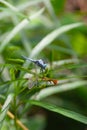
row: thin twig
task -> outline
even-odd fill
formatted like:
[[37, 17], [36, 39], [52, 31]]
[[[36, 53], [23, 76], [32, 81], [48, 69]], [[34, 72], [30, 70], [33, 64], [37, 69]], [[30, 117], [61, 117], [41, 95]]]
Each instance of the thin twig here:
[[[16, 119], [16, 123], [24, 130], [29, 130], [20, 120]], [[7, 111], [7, 115], [12, 119], [15, 119], [15, 116], [9, 111]], [[1, 103], [0, 106], [1, 107], [2, 107]]]

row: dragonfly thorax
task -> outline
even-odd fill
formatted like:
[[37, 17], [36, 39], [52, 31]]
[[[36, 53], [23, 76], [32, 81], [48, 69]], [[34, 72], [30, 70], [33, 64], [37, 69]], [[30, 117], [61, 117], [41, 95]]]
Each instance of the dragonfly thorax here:
[[46, 65], [42, 59], [39, 60], [35, 60], [37, 61], [35, 63], [40, 67], [42, 68], [40, 69], [45, 69], [47, 65], [47, 63]]

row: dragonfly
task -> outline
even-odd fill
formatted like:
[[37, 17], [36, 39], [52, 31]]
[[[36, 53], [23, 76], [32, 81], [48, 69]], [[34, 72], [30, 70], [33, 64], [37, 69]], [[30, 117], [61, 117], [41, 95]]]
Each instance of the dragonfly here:
[[45, 70], [47, 65], [42, 59], [35, 60], [27, 57], [26, 56], [22, 56], [24, 59], [32, 62], [41, 68], [41, 70]]
[[[36, 77], [36, 80], [32, 78], [27, 78], [29, 82], [29, 87], [27, 88], [31, 89], [33, 86], [37, 86], [38, 84], [39, 79], [40, 81], [53, 82], [54, 85], [57, 85], [58, 84], [58, 80], [57, 79], [47, 78], [49, 77], [45, 77], [39, 78], [41, 77]], [[34, 60], [25, 56], [22, 56], [23, 58], [24, 59], [32, 62], [41, 68], [42, 72], [44, 71], [42, 70], [45, 70], [47, 65], [42, 59], [36, 60]]]

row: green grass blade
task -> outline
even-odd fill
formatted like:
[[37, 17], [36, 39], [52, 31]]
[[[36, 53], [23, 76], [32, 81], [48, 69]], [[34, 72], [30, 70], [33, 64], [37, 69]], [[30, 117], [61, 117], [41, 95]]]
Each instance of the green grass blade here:
[[2, 3], [11, 9], [12, 11], [17, 12], [18, 12], [18, 9], [16, 8], [8, 2], [4, 0], [0, 0], [1, 4]]
[[79, 80], [80, 81], [75, 81], [72, 83], [68, 83], [61, 85], [57, 85], [59, 86], [45, 88], [39, 92], [37, 96], [35, 98], [39, 100], [40, 99], [46, 98], [48, 96], [58, 93], [68, 91], [74, 89], [75, 89], [84, 85], [87, 85], [87, 81], [83, 81]]
[[37, 12], [31, 16], [22, 20], [19, 24], [14, 27], [12, 31], [10, 31], [10, 33], [5, 37], [0, 46], [0, 53], [2, 53], [4, 49], [10, 42], [15, 36], [16, 35], [17, 35], [19, 31], [21, 31], [24, 27], [28, 25], [30, 21], [29, 20], [29, 19], [32, 20], [36, 18], [43, 13], [44, 9], [43, 7], [42, 9]]
[[34, 57], [40, 53], [44, 48], [50, 44], [51, 44], [52, 41], [59, 36], [65, 32], [66, 32], [72, 29], [83, 25], [83, 23], [75, 23], [73, 24], [67, 25], [61, 26], [63, 27], [58, 28], [50, 33], [51, 34], [45, 35], [47, 36], [43, 38], [33, 49], [31, 53], [30, 57]]
[[62, 108], [63, 107], [55, 106], [55, 105], [44, 102], [41, 101], [29, 100], [29, 104], [30, 103], [34, 105], [42, 107], [50, 111], [52, 111], [58, 113], [62, 115], [70, 118], [85, 124], [87, 124], [87, 117], [76, 112]]
[[24, 60], [20, 59], [14, 59], [8, 58], [7, 61], [11, 63], [18, 64], [24, 63]]
[[[13, 94], [9, 94], [6, 100], [5, 101], [4, 105], [3, 105], [1, 110], [0, 113], [0, 125], [1, 123], [0, 128], [3, 126], [1, 126], [4, 119], [9, 108], [9, 106], [13, 98]], [[0, 105], [1, 105], [1, 104], [0, 103]]]
[[35, 0], [31, 0], [29, 1], [25, 1], [16, 7], [21, 11], [25, 10], [25, 9], [30, 7], [33, 6], [39, 6], [37, 5], [41, 3], [42, 2], [44, 1], [42, 0], [37, 0], [33, 1]]

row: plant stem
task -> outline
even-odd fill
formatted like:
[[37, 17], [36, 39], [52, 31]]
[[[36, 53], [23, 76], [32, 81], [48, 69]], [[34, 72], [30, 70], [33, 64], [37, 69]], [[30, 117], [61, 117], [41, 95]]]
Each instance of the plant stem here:
[[[18, 126], [24, 130], [29, 130], [20, 120], [16, 119], [16, 124], [18, 124]], [[9, 111], [7, 111], [7, 115], [12, 119], [14, 120], [15, 118], [15, 116]], [[2, 105], [0, 103], [0, 108], [2, 108]]]

